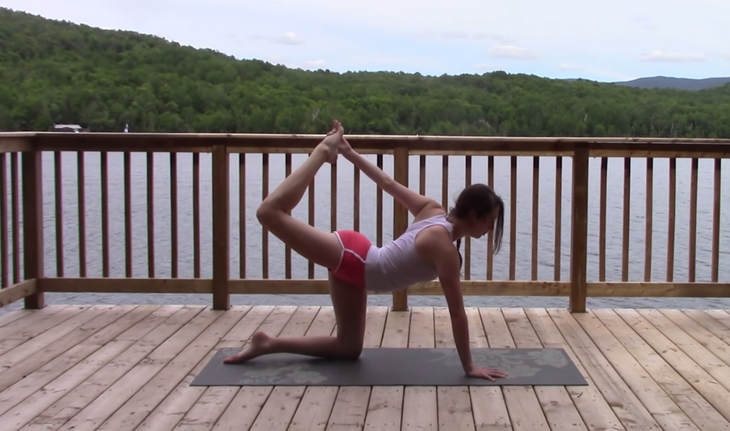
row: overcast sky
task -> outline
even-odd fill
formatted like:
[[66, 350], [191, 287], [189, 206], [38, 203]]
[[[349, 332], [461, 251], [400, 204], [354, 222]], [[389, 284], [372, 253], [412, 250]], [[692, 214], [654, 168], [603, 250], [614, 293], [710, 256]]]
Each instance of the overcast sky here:
[[156, 35], [194, 47], [211, 48], [239, 58], [254, 58], [301, 68], [327, 68], [337, 71], [360, 70], [387, 70], [424, 73], [431, 75], [487, 72], [497, 70], [559, 78], [578, 77], [603, 81], [627, 80], [639, 77], [660, 75], [699, 78], [730, 75], [730, 0], [618, 0], [595, 2], [579, 0], [450, 0], [439, 2], [422, 0], [156, 0], [0, 0], [0, 5], [54, 19], [62, 19], [108, 29], [123, 29]]

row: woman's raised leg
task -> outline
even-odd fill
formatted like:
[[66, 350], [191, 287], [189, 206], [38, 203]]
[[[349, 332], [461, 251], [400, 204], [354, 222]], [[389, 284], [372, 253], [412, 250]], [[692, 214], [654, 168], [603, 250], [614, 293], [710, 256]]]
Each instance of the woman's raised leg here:
[[330, 273], [330, 289], [337, 325], [337, 336], [286, 337], [272, 337], [262, 332], [258, 332], [254, 334], [248, 347], [237, 354], [224, 359], [224, 363], [241, 363], [263, 355], [275, 353], [290, 353], [329, 359], [357, 359], [362, 352], [366, 322], [367, 292], [362, 288], [354, 286], [336, 279]]
[[345, 131], [339, 121], [333, 121], [333, 128], [322, 142], [318, 144], [309, 157], [263, 200], [257, 211], [257, 218], [266, 229], [305, 258], [329, 269], [334, 269], [339, 263], [342, 251], [341, 245], [334, 233], [323, 231], [295, 218], [288, 214], [301, 200], [305, 191], [314, 178], [316, 174], [325, 162], [335, 163], [338, 156], [338, 145]]
[[[330, 232], [325, 232], [292, 217], [288, 214], [298, 203], [319, 169], [326, 162], [335, 163], [338, 155], [338, 146], [344, 131], [339, 122], [335, 121], [332, 130], [324, 140], [317, 146], [308, 159], [263, 200], [257, 212], [257, 217], [263, 226], [304, 257], [331, 270], [338, 266], [342, 255], [342, 247], [336, 235]], [[363, 289], [343, 282], [330, 275], [330, 290], [337, 323], [337, 337], [330, 336], [279, 338], [271, 337], [261, 332], [254, 334], [248, 347], [237, 354], [225, 359], [226, 364], [243, 362], [264, 354], [284, 352], [327, 358], [358, 358], [361, 352], [364, 338], [367, 292]]]

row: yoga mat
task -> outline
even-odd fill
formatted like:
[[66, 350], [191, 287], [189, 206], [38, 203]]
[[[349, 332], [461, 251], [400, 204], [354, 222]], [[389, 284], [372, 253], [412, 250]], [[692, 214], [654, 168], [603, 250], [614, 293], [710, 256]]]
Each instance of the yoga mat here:
[[504, 370], [508, 376], [493, 382], [486, 379], [467, 377], [464, 372], [455, 349], [405, 348], [366, 348], [358, 360], [332, 360], [289, 354], [275, 354], [258, 357], [241, 364], [225, 364], [222, 359], [240, 351], [236, 348], [225, 348], [217, 351], [210, 361], [192, 381], [191, 386], [390, 386], [394, 385], [415, 386], [511, 385], [558, 386], [568, 385], [572, 386], [587, 385], [586, 380], [563, 349], [471, 349], [474, 364]]

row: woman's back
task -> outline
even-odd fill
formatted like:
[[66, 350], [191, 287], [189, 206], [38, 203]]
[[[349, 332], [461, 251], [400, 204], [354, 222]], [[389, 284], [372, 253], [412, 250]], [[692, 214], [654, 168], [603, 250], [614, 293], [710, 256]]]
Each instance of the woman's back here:
[[446, 214], [443, 213], [412, 223], [402, 235], [389, 244], [379, 248], [375, 246], [371, 247], [367, 255], [365, 263], [365, 276], [367, 289], [372, 291], [387, 292], [407, 287], [415, 283], [434, 280], [437, 276], [435, 267], [420, 256], [416, 249], [415, 242], [418, 235], [423, 229], [433, 226], [443, 226], [451, 235], [453, 231], [453, 224], [446, 219]]

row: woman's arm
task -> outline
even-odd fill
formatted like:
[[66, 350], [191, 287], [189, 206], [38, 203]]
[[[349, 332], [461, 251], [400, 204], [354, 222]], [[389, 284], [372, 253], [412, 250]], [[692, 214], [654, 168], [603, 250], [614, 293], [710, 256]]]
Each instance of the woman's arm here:
[[447, 302], [451, 319], [454, 341], [465, 373], [470, 377], [485, 378], [493, 381], [497, 378], [504, 378], [507, 374], [500, 370], [479, 366], [472, 363], [469, 336], [469, 325], [463, 302], [460, 280], [460, 259], [447, 231], [439, 226], [433, 226], [423, 230], [416, 240], [416, 248], [424, 257], [434, 264]]
[[460, 283], [459, 272], [460, 267], [458, 253], [454, 252], [440, 258], [436, 266], [440, 283], [442, 287], [449, 311], [455, 345], [465, 373], [470, 374], [473, 368], [470, 347], [470, 338], [468, 320], [463, 301], [463, 296]]
[[423, 255], [425, 259], [433, 263], [443, 290], [450, 314], [453, 335], [457, 351], [466, 374], [471, 373], [473, 367], [470, 349], [469, 330], [468, 319], [465, 311], [460, 281], [460, 260], [456, 249], [451, 241], [449, 233], [440, 226], [434, 226], [425, 229], [420, 233], [416, 241], [417, 250]]
[[407, 208], [410, 213], [416, 216], [422, 211], [430, 207], [439, 208], [442, 206], [432, 199], [413, 191], [399, 183], [389, 176], [376, 165], [367, 160], [351, 148], [348, 144], [339, 151], [343, 156], [370, 178], [383, 190]]

